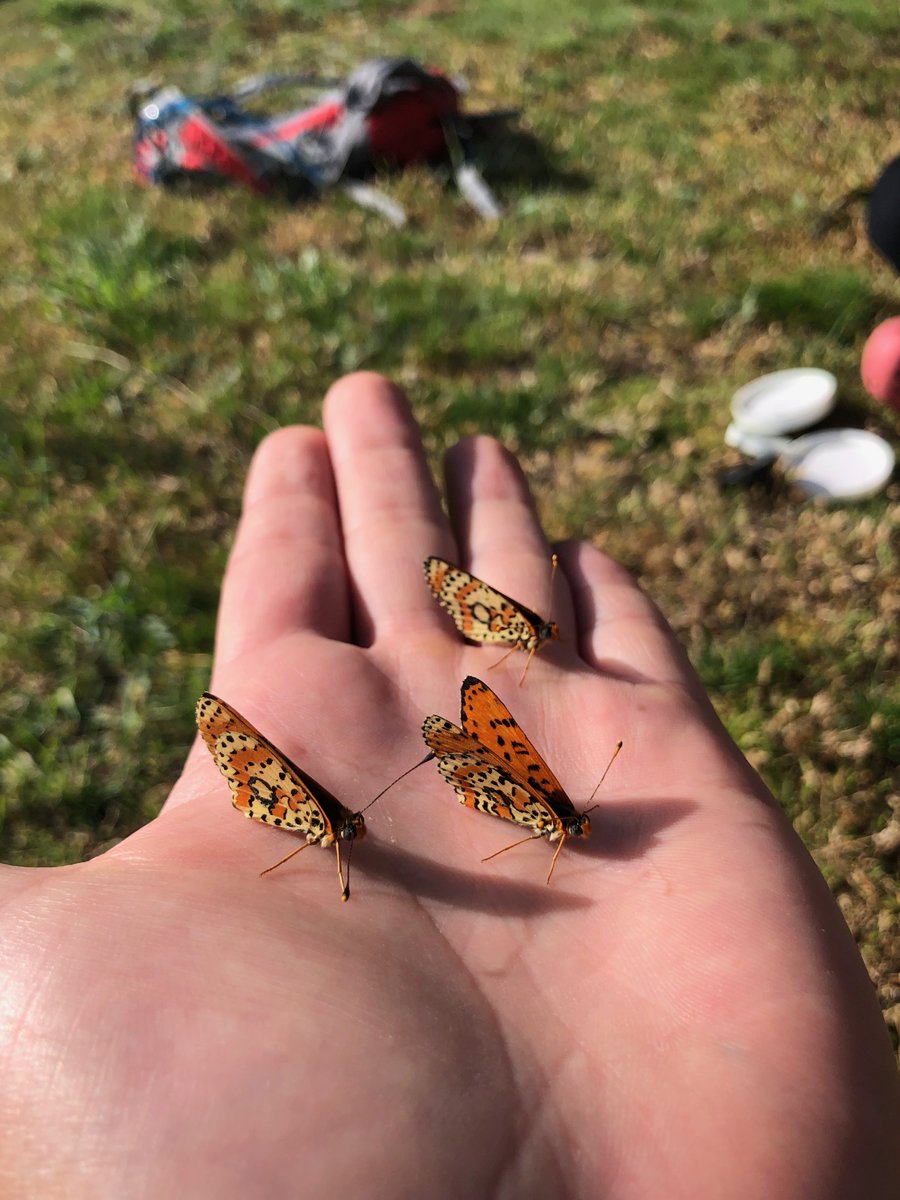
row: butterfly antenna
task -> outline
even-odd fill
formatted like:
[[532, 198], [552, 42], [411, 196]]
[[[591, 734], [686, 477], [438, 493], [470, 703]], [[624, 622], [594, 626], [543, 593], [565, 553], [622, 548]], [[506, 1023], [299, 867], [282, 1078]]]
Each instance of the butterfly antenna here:
[[[554, 601], [555, 597], [554, 583], [558, 565], [558, 556], [554, 551], [551, 556], [551, 573], [549, 587], [549, 594], [548, 615], [546, 624], [551, 626]], [[522, 687], [533, 657], [541, 643], [537, 642], [530, 650], [518, 686]]]
[[302, 845], [290, 852], [271, 866], [260, 872], [261, 877], [273, 871], [306, 848], [315, 843], [305, 842]]
[[562, 835], [559, 840], [559, 843], [552, 860], [550, 870], [547, 877], [546, 883], [549, 885], [554, 871], [557, 860], [566, 840], [566, 836]]
[[[591, 795], [589, 801], [593, 799], [603, 782], [613, 762], [623, 747], [624, 742], [620, 740], [617, 744], [609, 761], [599, 781]], [[599, 806], [597, 803], [584, 811], [586, 813]]]
[[434, 753], [429, 753], [426, 757], [404, 772], [379, 792], [363, 809], [359, 810], [361, 814], [366, 811], [373, 805], [388, 791], [410, 774], [426, 763], [435, 758]]
[[346, 902], [349, 898], [350, 893], [349, 886], [350, 862], [353, 845], [352, 839], [348, 848], [347, 865], [347, 876], [345, 881], [342, 869], [340, 846], [340, 838], [336, 838], [335, 842], [337, 861], [337, 867], [339, 878], [341, 885], [341, 901]]
[[554, 551], [551, 556], [551, 572], [549, 590], [548, 623], [552, 620], [553, 607], [555, 596], [554, 582], [558, 566], [558, 555]]
[[529, 836], [507, 846], [482, 859], [481, 862], [486, 862], [526, 842], [536, 840], [536, 835], [529, 835]]

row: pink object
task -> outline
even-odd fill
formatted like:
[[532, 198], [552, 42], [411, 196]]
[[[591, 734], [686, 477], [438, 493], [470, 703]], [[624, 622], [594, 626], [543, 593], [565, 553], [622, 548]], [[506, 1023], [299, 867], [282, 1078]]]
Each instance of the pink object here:
[[863, 384], [872, 397], [900, 412], [900, 316], [888, 319], [876, 327], [869, 337], [864, 347], [861, 360], [861, 375]]

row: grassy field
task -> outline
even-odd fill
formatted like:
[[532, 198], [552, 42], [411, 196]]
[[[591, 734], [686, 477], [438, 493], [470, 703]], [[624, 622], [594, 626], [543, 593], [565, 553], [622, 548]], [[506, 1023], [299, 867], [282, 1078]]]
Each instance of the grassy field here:
[[[675, 625], [735, 738], [775, 791], [825, 874], [862, 950], [895, 1036], [900, 1024], [897, 840], [900, 712], [897, 567], [900, 486], [854, 507], [799, 502], [789, 491], [720, 493], [715, 472], [735, 460], [722, 443], [731, 391], [756, 374], [792, 365], [823, 365], [840, 379], [841, 421], [898, 438], [898, 420], [866, 398], [857, 375], [860, 347], [873, 324], [900, 309], [900, 284], [869, 250], [859, 209], [817, 239], [818, 216], [900, 150], [894, 74], [900, 45], [893, 6], [844, 0], [752, 4], [743, 0], [666, 5], [430, 0], [350, 6], [340, 0], [177, 0], [162, 8], [145, 0], [9, 0], [0, 7], [0, 224], [2, 605], [0, 609], [0, 839], [5, 862], [64, 863], [95, 854], [154, 815], [192, 739], [192, 703], [207, 682], [217, 591], [247, 464], [259, 438], [286, 422], [318, 422], [321, 395], [337, 374], [361, 366], [393, 374], [408, 390], [434, 455], [464, 432], [492, 431], [524, 455], [552, 534], [588, 536], [632, 568]], [[233, 189], [191, 199], [136, 187], [131, 175], [127, 86], [146, 76], [206, 95], [260, 70], [310, 69], [341, 76], [366, 56], [402, 52], [469, 77], [468, 108], [520, 107], [519, 133], [485, 168], [508, 214], [497, 228], [480, 223], [440, 177], [415, 171], [384, 185], [412, 216], [402, 231], [338, 198], [295, 210]], [[271, 102], [287, 109], [301, 100], [278, 93]]]

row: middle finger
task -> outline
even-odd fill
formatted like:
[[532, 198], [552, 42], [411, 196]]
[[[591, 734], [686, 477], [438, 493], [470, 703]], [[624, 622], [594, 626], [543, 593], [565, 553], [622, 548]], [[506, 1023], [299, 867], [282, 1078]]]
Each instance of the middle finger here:
[[381, 376], [361, 372], [339, 381], [327, 394], [324, 411], [324, 423], [333, 466], [354, 604], [356, 640], [363, 646], [399, 628], [408, 635], [412, 626], [445, 629], [443, 618], [423, 579], [422, 560], [431, 554], [451, 557], [456, 553], [450, 528], [427, 467], [418, 429], [403, 394]]

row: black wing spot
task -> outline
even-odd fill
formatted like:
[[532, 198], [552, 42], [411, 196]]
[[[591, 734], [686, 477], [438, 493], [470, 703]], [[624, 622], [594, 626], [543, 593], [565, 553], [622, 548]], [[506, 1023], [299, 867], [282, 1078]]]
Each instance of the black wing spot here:
[[264, 806], [271, 811], [278, 798], [276, 792], [267, 781], [256, 776], [252, 776], [247, 780], [247, 784], [253, 796]]

